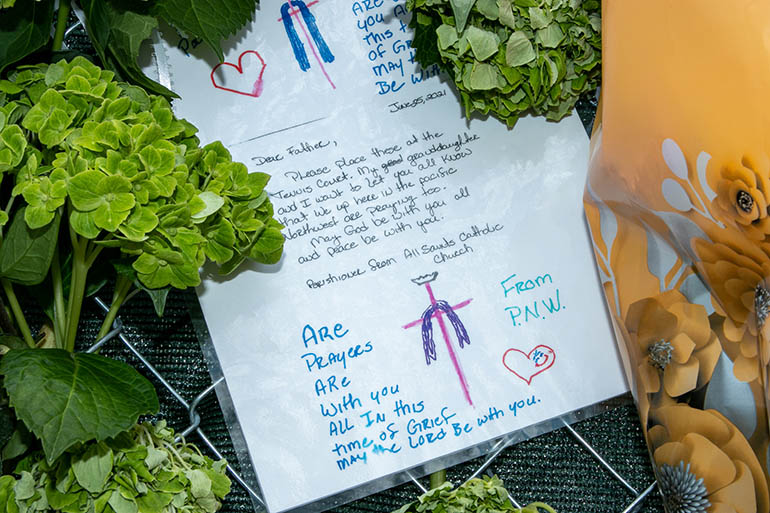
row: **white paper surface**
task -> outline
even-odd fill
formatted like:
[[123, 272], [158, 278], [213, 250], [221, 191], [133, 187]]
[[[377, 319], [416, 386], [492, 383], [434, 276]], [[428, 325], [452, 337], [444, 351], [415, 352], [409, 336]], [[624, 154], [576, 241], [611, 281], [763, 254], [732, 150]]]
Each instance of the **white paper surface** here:
[[[526, 117], [512, 131], [496, 120], [465, 122], [453, 91], [433, 70], [419, 70], [410, 60], [408, 17], [402, 2], [320, 0], [295, 9], [291, 28], [282, 21], [281, 1], [263, 0], [255, 22], [234, 40], [223, 66], [190, 57], [178, 48], [168, 50], [178, 113], [198, 126], [204, 143], [218, 138], [251, 170], [272, 173], [269, 191], [287, 240], [284, 257], [277, 267], [253, 266], [228, 279], [206, 274], [198, 294], [269, 510], [276, 512], [295, 508], [627, 391], [594, 268], [581, 203], [589, 143], [576, 114], [557, 124]], [[287, 35], [293, 31], [303, 50], [295, 54]], [[194, 42], [180, 41], [179, 47], [190, 50]]]

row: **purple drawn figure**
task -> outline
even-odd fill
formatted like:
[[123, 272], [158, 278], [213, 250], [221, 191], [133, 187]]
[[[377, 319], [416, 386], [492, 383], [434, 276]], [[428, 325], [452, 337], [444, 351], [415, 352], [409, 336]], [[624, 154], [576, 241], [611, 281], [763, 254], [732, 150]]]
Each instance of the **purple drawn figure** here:
[[473, 406], [469, 391], [469, 387], [451, 342], [449, 332], [444, 320], [445, 315], [453, 327], [460, 348], [470, 344], [470, 340], [466, 330], [455, 311], [468, 305], [473, 299], [468, 299], [451, 307], [447, 301], [441, 300], [436, 300], [430, 284], [437, 278], [438, 272], [434, 272], [411, 280], [416, 284], [425, 286], [431, 303], [419, 319], [403, 326], [404, 330], [421, 324], [423, 348], [427, 366], [437, 359], [436, 349], [433, 334], [432, 320], [436, 319], [438, 323], [450, 357], [458, 377], [465, 398], [469, 405]]
[[[327, 45], [318, 28], [314, 16], [303, 0], [289, 0], [281, 6], [281, 17], [278, 21], [282, 21], [296, 60], [301, 70], [305, 72], [311, 67], [304, 44], [301, 40], [294, 26], [294, 17], [297, 17], [297, 21], [314, 56], [327, 80], [335, 88], [324, 67], [322, 62], [331, 63], [335, 58]], [[310, 2], [311, 5], [318, 2]], [[297, 8], [292, 11], [292, 7]]]

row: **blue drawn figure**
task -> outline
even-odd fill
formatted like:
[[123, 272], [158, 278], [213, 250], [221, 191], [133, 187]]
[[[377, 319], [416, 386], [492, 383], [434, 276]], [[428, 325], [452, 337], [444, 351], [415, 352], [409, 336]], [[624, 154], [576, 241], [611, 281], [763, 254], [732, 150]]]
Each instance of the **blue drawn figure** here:
[[334, 56], [331, 52], [320, 33], [316, 24], [315, 19], [303, 0], [289, 0], [281, 6], [281, 15], [284, 26], [296, 59], [302, 71], [306, 71], [311, 67], [303, 43], [300, 39], [295, 29], [292, 16], [290, 12], [291, 4], [297, 7], [319, 52], [324, 62], [330, 63], [334, 61]]
[[447, 317], [453, 329], [460, 348], [470, 345], [470, 337], [455, 311], [468, 305], [473, 299], [468, 299], [453, 306], [443, 300], [436, 300], [430, 284], [437, 278], [438, 272], [434, 272], [411, 280], [418, 285], [424, 285], [431, 303], [418, 320], [408, 323], [402, 328], [407, 329], [421, 324], [421, 336], [426, 364], [430, 365], [432, 360], [437, 361], [436, 346], [433, 334], [433, 319], [437, 320], [443, 338], [460, 383], [464, 395], [469, 405], [473, 406], [468, 384], [452, 345], [449, 332], [443, 318]]
[[459, 346], [461, 348], [470, 343], [469, 337], [465, 328], [461, 321], [447, 301], [439, 300], [426, 309], [422, 316], [422, 335], [423, 347], [426, 360], [426, 364], [430, 365], [431, 360], [437, 360], [434, 338], [433, 340], [432, 318], [437, 316], [437, 312], [441, 311], [446, 314], [456, 334]]

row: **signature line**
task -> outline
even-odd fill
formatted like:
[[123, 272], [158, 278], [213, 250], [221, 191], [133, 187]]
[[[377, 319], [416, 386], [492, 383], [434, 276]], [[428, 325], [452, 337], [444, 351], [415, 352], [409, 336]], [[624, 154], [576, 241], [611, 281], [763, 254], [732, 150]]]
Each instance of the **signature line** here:
[[315, 119], [280, 129], [276, 130], [263, 134], [232, 144], [231, 146], [236, 146], [244, 143], [249, 142], [265, 137], [286, 131], [303, 126], [314, 123], [321, 120], [326, 119], [326, 117], [321, 117], [316, 119]]

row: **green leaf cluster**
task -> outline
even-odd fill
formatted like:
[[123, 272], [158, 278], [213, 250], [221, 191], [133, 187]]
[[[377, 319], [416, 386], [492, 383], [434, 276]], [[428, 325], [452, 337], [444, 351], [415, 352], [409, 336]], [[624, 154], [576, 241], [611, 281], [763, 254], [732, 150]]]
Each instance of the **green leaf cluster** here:
[[[251, 20], [258, 4], [257, 0], [220, 0], [213, 2], [206, 0], [149, 0], [137, 1], [115, 0], [78, 0], [92, 44], [104, 65], [120, 75], [124, 79], [163, 96], [176, 96], [172, 92], [145, 76], [137, 62], [142, 44], [151, 38], [152, 32], [163, 21], [191, 37], [196, 37], [206, 42], [222, 62], [224, 58], [220, 42], [233, 34]], [[51, 42], [51, 27], [54, 23], [54, 0], [0, 0], [0, 71], [51, 43], [52, 50], [59, 50], [69, 12], [71, 0], [59, 0], [56, 34]]]
[[414, 13], [411, 24], [415, 29], [414, 45], [417, 59], [424, 67], [437, 63], [451, 74], [458, 89], [467, 115], [475, 111], [496, 116], [512, 128], [523, 113], [530, 112], [556, 121], [569, 113], [582, 93], [595, 89], [600, 84], [601, 62], [601, 24], [599, 0], [407, 0], [407, 7]]
[[468, 513], [472, 512], [485, 513], [500, 513], [504, 512], [517, 513], [538, 513], [542, 510], [551, 513], [557, 513], [550, 506], [538, 502], [532, 503], [523, 508], [515, 508], [509, 499], [509, 495], [502, 482], [498, 477], [483, 476], [482, 478], [474, 478], [453, 490], [451, 483], [446, 482], [424, 494], [415, 501], [404, 505], [392, 513]]
[[202, 454], [193, 446], [183, 442], [175, 444], [173, 431], [162, 421], [154, 425], [147, 423], [137, 425], [128, 431], [104, 441], [83, 444], [50, 464], [39, 452], [29, 455], [17, 464], [14, 474], [0, 477], [0, 511], [11, 513], [28, 513], [54, 510], [66, 513], [213, 513], [220, 508], [222, 498], [230, 491], [230, 480], [225, 474], [226, 460], [213, 461]]
[[72, 233], [76, 254], [85, 244], [117, 248], [133, 258], [132, 266], [140, 282], [151, 290], [168, 286], [183, 288], [200, 284], [198, 269], [208, 259], [216, 262], [224, 273], [230, 272], [246, 259], [272, 264], [281, 257], [283, 238], [264, 189], [269, 177], [261, 173], [249, 173], [244, 164], [233, 162], [229, 153], [219, 141], [200, 148], [193, 125], [175, 118], [165, 98], [149, 95], [139, 88], [114, 81], [113, 72], [102, 70], [81, 57], [68, 62], [22, 68], [0, 84], [0, 171], [4, 180], [13, 180], [13, 197], [22, 197], [26, 203], [24, 218], [29, 229], [40, 230], [52, 225], [61, 214]]

